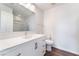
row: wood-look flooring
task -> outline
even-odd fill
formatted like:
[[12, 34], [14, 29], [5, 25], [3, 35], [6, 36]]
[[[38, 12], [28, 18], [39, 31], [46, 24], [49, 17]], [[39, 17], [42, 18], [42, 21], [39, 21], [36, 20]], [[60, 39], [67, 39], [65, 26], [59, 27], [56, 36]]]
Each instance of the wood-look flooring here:
[[45, 56], [79, 56], [79, 55], [78, 55], [68, 52], [55, 48], [54, 49], [53, 47], [51, 52], [47, 52], [47, 50]]

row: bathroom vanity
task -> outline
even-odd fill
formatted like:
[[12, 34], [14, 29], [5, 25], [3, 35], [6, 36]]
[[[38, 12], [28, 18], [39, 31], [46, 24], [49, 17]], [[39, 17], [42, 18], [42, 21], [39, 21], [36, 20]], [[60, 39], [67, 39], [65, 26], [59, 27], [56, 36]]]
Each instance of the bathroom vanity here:
[[13, 38], [0, 40], [0, 55], [3, 56], [43, 56], [45, 54], [46, 50], [46, 48], [45, 44], [46, 46], [45, 41], [46, 39], [44, 35], [38, 34], [34, 34], [30, 35], [30, 34], [26, 36], [15, 37]]
[[[34, 30], [31, 29], [33, 28], [29, 28], [34, 26], [29, 25], [29, 18], [27, 17], [32, 17], [30, 16], [35, 15], [35, 13], [26, 8], [22, 6], [17, 3], [11, 3], [9, 4], [0, 4], [0, 10], [1, 8], [0, 13], [1, 14], [0, 17], [1, 17], [0, 22], [0, 55], [3, 56], [41, 56], [45, 54], [46, 48], [45, 43], [46, 37], [44, 35], [40, 34], [25, 33], [27, 32], [25, 31], [30, 31], [37, 32]], [[32, 25], [36, 23], [35, 22], [33, 23], [32, 24]], [[38, 18], [35, 16], [34, 16], [34, 17]], [[33, 20], [34, 22], [34, 19]]]

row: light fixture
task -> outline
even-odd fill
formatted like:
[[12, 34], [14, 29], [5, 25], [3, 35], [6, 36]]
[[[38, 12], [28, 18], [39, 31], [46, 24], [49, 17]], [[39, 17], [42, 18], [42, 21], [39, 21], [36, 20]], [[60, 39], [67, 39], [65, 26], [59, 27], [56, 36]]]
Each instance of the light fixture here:
[[35, 12], [35, 6], [33, 4], [29, 3], [18, 3], [21, 5], [25, 7], [26, 8], [27, 8], [32, 11]]
[[21, 21], [22, 20], [19, 16], [21, 15], [17, 16], [15, 16], [15, 18], [17, 21]]

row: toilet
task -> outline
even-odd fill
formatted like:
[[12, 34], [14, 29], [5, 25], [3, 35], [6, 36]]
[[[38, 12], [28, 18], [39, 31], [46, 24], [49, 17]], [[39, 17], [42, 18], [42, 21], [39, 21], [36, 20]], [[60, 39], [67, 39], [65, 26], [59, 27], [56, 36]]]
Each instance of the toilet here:
[[47, 51], [51, 52], [50, 51], [53, 49], [51, 48], [53, 44], [53, 40], [51, 40], [47, 39], [46, 41], [45, 39], [47, 50]]

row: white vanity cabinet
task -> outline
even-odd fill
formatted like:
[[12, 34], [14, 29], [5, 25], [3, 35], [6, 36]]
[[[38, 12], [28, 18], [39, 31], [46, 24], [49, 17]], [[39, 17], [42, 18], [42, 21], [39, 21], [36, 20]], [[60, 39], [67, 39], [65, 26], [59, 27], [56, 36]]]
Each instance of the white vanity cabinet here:
[[24, 43], [13, 47], [8, 49], [6, 49], [0, 52], [0, 55], [5, 56], [43, 56], [45, 53], [45, 48], [46, 50], [45, 46], [46, 48], [45, 44], [46, 46], [45, 42], [45, 38], [43, 37], [39, 38], [38, 38]]
[[22, 56], [43, 56], [44, 55], [46, 51], [46, 47], [45, 40], [44, 38], [39, 38], [34, 40], [33, 40], [26, 43], [22, 44], [18, 46], [16, 46], [20, 49], [21, 55]]

